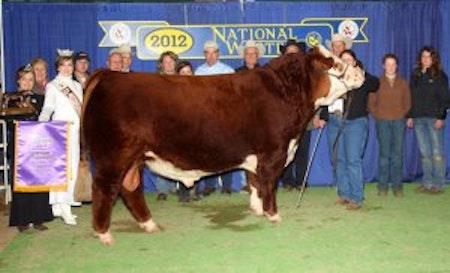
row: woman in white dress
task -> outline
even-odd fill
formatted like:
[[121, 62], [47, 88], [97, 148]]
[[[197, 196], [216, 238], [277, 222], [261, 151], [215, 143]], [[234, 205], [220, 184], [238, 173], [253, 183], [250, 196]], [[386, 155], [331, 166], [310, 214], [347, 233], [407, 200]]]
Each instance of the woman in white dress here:
[[74, 61], [71, 50], [62, 50], [58, 49], [58, 53], [55, 64], [58, 75], [50, 82], [46, 86], [45, 98], [43, 108], [39, 117], [39, 121], [65, 121], [70, 122], [70, 129], [69, 142], [70, 150], [69, 154], [70, 158], [69, 174], [70, 176], [67, 191], [51, 191], [49, 195], [49, 202], [52, 206], [53, 216], [62, 218], [67, 225], [76, 225], [76, 216], [71, 213], [71, 206], [78, 206], [82, 204], [74, 201], [74, 189], [80, 156], [80, 146], [79, 142], [80, 124], [80, 115], [83, 93], [81, 85], [72, 79], [74, 68]]

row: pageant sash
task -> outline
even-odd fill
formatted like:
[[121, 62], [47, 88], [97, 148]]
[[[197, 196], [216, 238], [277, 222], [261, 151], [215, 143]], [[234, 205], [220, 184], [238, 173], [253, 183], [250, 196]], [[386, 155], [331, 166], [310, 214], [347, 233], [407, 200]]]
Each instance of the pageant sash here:
[[59, 91], [65, 96], [66, 96], [68, 100], [69, 100], [76, 112], [79, 117], [80, 117], [81, 113], [82, 102], [71, 88], [63, 83], [57, 80], [54, 81], [54, 82]]
[[69, 143], [68, 139], [69, 133], [69, 123], [60, 121], [48, 122], [26, 121], [17, 121], [15, 124], [15, 141], [14, 182], [14, 191], [19, 192], [36, 192], [59, 191], [66, 191], [70, 176], [69, 169], [70, 171]]

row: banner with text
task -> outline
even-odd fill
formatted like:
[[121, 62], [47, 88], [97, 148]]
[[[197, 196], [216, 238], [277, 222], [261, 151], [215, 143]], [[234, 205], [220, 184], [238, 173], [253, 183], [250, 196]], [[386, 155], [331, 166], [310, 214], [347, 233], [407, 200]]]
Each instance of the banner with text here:
[[98, 47], [115, 47], [120, 44], [127, 43], [136, 48], [136, 56], [142, 60], [157, 60], [162, 52], [172, 51], [184, 59], [204, 59], [203, 44], [210, 39], [217, 42], [221, 51], [221, 57], [227, 59], [236, 59], [241, 57], [238, 53], [238, 47], [242, 45], [249, 40], [257, 41], [265, 46], [265, 57], [275, 57], [280, 55], [279, 46], [285, 43], [287, 39], [294, 39], [305, 42], [308, 47], [313, 47], [319, 44], [323, 44], [331, 38], [332, 34], [338, 32], [350, 38], [355, 42], [367, 42], [368, 40], [362, 29], [369, 18], [307, 18], [296, 24], [238, 24], [216, 25], [171, 25], [167, 22], [161, 21], [98, 21], [105, 34]]
[[34, 192], [61, 191], [65, 191], [70, 177], [68, 165], [70, 158], [68, 153], [69, 149], [68, 137], [69, 129], [69, 124], [66, 122], [47, 122], [25, 121], [18, 121], [15, 125], [15, 136], [14, 191], [19, 192]]

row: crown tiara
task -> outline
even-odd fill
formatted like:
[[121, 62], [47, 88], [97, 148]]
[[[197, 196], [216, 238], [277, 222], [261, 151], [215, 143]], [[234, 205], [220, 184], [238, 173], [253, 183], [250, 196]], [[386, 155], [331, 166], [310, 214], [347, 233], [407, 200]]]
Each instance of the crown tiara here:
[[69, 57], [71, 57], [73, 53], [73, 50], [67, 49], [57, 49], [57, 52], [58, 56]]
[[33, 68], [31, 64], [29, 62], [23, 69], [24, 72], [29, 72], [33, 70]]

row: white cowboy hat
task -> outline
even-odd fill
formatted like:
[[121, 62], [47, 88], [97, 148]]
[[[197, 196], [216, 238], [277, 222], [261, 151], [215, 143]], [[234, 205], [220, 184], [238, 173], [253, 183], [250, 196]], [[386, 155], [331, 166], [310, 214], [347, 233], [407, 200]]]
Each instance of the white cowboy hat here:
[[121, 44], [117, 49], [117, 53], [118, 52], [122, 54], [133, 54], [131, 47], [132, 46], [128, 43], [123, 43], [125, 44]]
[[216, 42], [212, 40], [208, 40], [210, 41], [206, 41], [204, 44], [204, 50], [208, 50], [206, 49], [211, 48], [214, 50], [219, 50], [219, 46], [218, 46], [217, 42]]
[[118, 48], [113, 48], [109, 51], [108, 56], [111, 56], [113, 54], [117, 54], [115, 53], [121, 54], [123, 53], [119, 52]]
[[248, 48], [253, 47], [258, 49], [258, 53], [259, 57], [263, 56], [265, 53], [265, 47], [260, 43], [256, 43], [255, 41], [251, 40], [247, 40], [245, 44], [246, 45], [241, 45], [237, 47], [237, 51], [239, 55], [243, 57], [246, 48]]
[[346, 49], [350, 49], [352, 47], [353, 41], [350, 37], [347, 37], [340, 33], [336, 33], [332, 35], [331, 42], [330, 40], [326, 40], [326, 45], [329, 50], [332, 50], [332, 44], [335, 42], [344, 42], [346, 46], [345, 50]]

